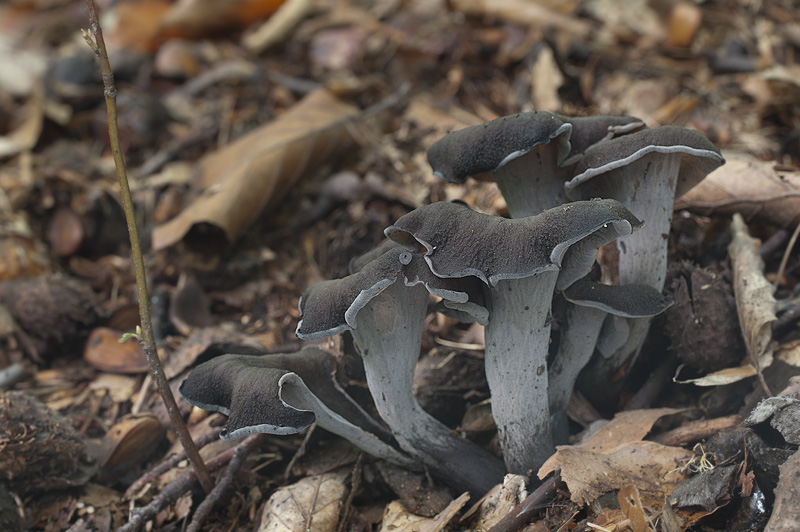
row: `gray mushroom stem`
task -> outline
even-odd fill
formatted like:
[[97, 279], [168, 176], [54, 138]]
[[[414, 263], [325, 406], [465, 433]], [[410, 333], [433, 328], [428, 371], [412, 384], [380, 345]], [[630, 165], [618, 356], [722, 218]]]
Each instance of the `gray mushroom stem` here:
[[487, 380], [492, 394], [492, 411], [498, 430], [507, 468], [513, 472], [524, 473], [545, 462], [553, 451], [548, 404], [548, 384], [547, 357], [550, 334], [550, 305], [558, 273], [556, 269], [521, 279], [498, 281], [495, 287], [485, 291], [491, 316], [485, 330], [485, 368]]
[[398, 311], [402, 309], [425, 308], [428, 300], [428, 292], [420, 283], [410, 287], [398, 280], [371, 301], [358, 313], [352, 333], [361, 351], [368, 385], [380, 417], [389, 425], [393, 435], [403, 450], [430, 468], [441, 478], [447, 478], [451, 484], [465, 487], [475, 495], [482, 495], [502, 480], [505, 471], [501, 462], [471, 441], [458, 437], [445, 425], [423, 410], [415, 398], [413, 390], [413, 376], [420, 349], [420, 341], [425, 312]]
[[584, 277], [565, 289], [563, 294], [567, 302], [566, 326], [560, 340], [558, 352], [549, 371], [550, 386], [549, 393], [553, 437], [556, 443], [565, 443], [568, 435], [566, 411], [570, 397], [580, 372], [587, 365], [593, 354], [607, 316], [631, 318], [652, 317], [664, 311], [673, 303], [653, 287], [641, 284], [632, 284], [621, 286], [610, 286], [594, 282]]
[[560, 168], [560, 164], [569, 150], [568, 136], [571, 130], [571, 125], [563, 124], [553, 134], [553, 141], [546, 144], [540, 144], [524, 154], [514, 157], [493, 172], [494, 179], [506, 202], [511, 217], [520, 218], [535, 215], [553, 207], [567, 202], [563, 184], [570, 174], [569, 170]]
[[601, 310], [569, 303], [567, 307], [566, 326], [556, 357], [548, 372], [549, 386], [549, 405], [552, 436], [556, 445], [566, 444], [569, 433], [568, 420], [566, 415], [567, 407], [580, 371], [586, 366], [591, 358], [607, 313]]

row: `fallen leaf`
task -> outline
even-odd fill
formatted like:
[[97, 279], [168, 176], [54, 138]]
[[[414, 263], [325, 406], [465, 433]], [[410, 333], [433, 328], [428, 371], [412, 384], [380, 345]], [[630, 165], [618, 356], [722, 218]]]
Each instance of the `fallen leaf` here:
[[683, 521], [676, 513], [669, 502], [665, 501], [662, 507], [662, 528], [663, 532], [681, 532], [684, 530]]
[[172, 5], [164, 0], [144, 0], [139, 2], [122, 2], [115, 9], [114, 16], [111, 23], [103, 25], [110, 50], [134, 50], [145, 53], [152, 53], [156, 51], [160, 43], [159, 30], [159, 22]]
[[561, 450], [578, 448], [597, 453], [603, 454], [612, 452], [622, 445], [642, 440], [650, 431], [654, 423], [663, 416], [681, 412], [681, 409], [662, 408], [658, 409], [650, 409], [626, 411], [617, 413], [612, 421], [602, 420], [590, 426], [590, 432], [579, 444], [572, 446], [559, 446], [557, 452], [546, 461], [538, 472], [539, 479], [543, 479], [558, 468], [560, 463]]
[[132, 338], [123, 342], [119, 341], [123, 334], [121, 331], [105, 327], [98, 327], [93, 330], [86, 342], [83, 355], [84, 360], [92, 366], [102, 371], [110, 373], [132, 374], [143, 373], [148, 370], [148, 363], [140, 344], [137, 340]]
[[[756, 376], [757, 372], [754, 366], [749, 362], [749, 358], [743, 359], [743, 365], [731, 368], [726, 368], [695, 379], [680, 380], [676, 377], [673, 382], [684, 384], [693, 384], [699, 386], [721, 386], [737, 382], [750, 377]], [[760, 367], [763, 369], [771, 364], [772, 357], [764, 357], [759, 362]]]
[[747, 153], [725, 152], [726, 164], [715, 170], [695, 187], [675, 202], [675, 210], [686, 210], [706, 216], [713, 214], [722, 215], [731, 215], [738, 212], [749, 221], [755, 221], [790, 228], [800, 223], [800, 171], [779, 169], [775, 161], [762, 162]]
[[125, 416], [112, 426], [106, 433], [99, 445], [96, 457], [100, 468], [99, 478], [101, 482], [107, 483], [127, 473], [147, 460], [162, 442], [165, 431], [155, 415], [148, 413]]
[[332, 532], [336, 530], [340, 511], [348, 492], [344, 482], [349, 474], [342, 472], [304, 478], [293, 484], [279, 488], [269, 499], [264, 508], [258, 532], [292, 532], [302, 530], [310, 532]]
[[255, 31], [245, 36], [243, 42], [245, 48], [254, 53], [260, 53], [285, 40], [299, 23], [313, 12], [314, 4], [312, 0], [288, 0], [260, 27]]
[[357, 112], [355, 108], [338, 100], [325, 90], [313, 92], [279, 118], [245, 135], [222, 150], [204, 157], [198, 165], [199, 177], [197, 181], [195, 200], [175, 218], [155, 228], [152, 235], [153, 249], [159, 250], [177, 243], [196, 224], [207, 223], [222, 229], [229, 243], [234, 243], [261, 212], [275, 206], [304, 174], [336, 153], [349, 147], [354, 141], [349, 127]]
[[430, 518], [423, 517], [412, 514], [405, 510], [400, 502], [396, 501], [389, 503], [385, 510], [380, 532], [441, 532], [452, 522], [457, 514], [469, 499], [468, 493], [464, 493], [454, 500], [441, 512], [434, 517]]
[[223, 2], [215, 0], [179, 0], [162, 17], [159, 24], [159, 33], [162, 38], [202, 38], [232, 29], [242, 29], [257, 21], [262, 20], [276, 11], [282, 4], [284, 0], [230, 0]]
[[16, 97], [21, 97], [29, 95], [36, 90], [36, 86], [41, 86], [40, 78], [47, 68], [47, 55], [42, 51], [23, 47], [19, 39], [8, 28], [0, 33], [0, 91], [10, 94]]
[[800, 340], [794, 340], [780, 345], [775, 354], [775, 358], [785, 363], [795, 367], [800, 367]]
[[264, 353], [264, 345], [253, 337], [222, 327], [212, 327], [196, 328], [173, 354], [164, 362], [164, 371], [168, 379], [172, 379], [191, 366], [199, 359], [204, 361], [225, 353], [256, 355]]
[[100, 373], [89, 385], [89, 389], [95, 391], [104, 389], [115, 403], [122, 403], [130, 400], [133, 396], [137, 385], [136, 378], [131, 376], [119, 375], [111, 373]]
[[687, 47], [691, 45], [698, 30], [701, 25], [703, 16], [700, 8], [694, 4], [684, 1], [680, 1], [673, 6], [670, 12], [668, 23], [668, 35], [666, 44], [670, 46], [683, 47]]
[[27, 102], [20, 110], [20, 114], [21, 118], [15, 129], [6, 135], [0, 137], [0, 158], [9, 157], [17, 154], [23, 151], [31, 150], [37, 143], [41, 132], [44, 121], [44, 113], [45, 105], [44, 98], [40, 90], [34, 90]]
[[741, 215], [735, 214], [731, 223], [732, 240], [728, 250], [732, 263], [734, 278], [734, 290], [739, 320], [748, 353], [757, 372], [763, 369], [762, 358], [772, 355], [772, 322], [776, 320], [775, 310], [776, 304], [773, 294], [774, 288], [766, 279], [763, 272], [764, 264], [758, 252], [760, 242], [750, 236]]
[[533, 109], [553, 112], [557, 112], [561, 109], [562, 105], [558, 92], [564, 82], [564, 78], [556, 62], [553, 51], [550, 47], [545, 46], [540, 51], [532, 68], [531, 73], [532, 82], [531, 91], [531, 95], [534, 106]]
[[603, 494], [630, 485], [637, 486], [646, 505], [658, 505], [685, 479], [687, 474], [681, 467], [691, 459], [693, 453], [681, 448], [663, 446], [654, 442], [632, 442], [608, 454], [597, 453], [581, 448], [559, 448], [562, 478], [569, 488], [572, 501], [581, 504], [587, 504]]

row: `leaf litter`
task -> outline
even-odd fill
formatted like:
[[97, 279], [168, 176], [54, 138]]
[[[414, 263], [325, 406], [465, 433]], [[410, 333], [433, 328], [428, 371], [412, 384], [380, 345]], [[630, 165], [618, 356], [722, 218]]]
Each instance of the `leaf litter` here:
[[[111, 61], [128, 102], [120, 107], [129, 163], [150, 177], [134, 187], [136, 208], [153, 249], [148, 256], [151, 284], [166, 302], [155, 318], [160, 325], [159, 348], [176, 387], [190, 367], [221, 352], [274, 353], [300, 349], [293, 336], [299, 295], [310, 282], [342, 275], [351, 259], [380, 242], [382, 230], [414, 206], [457, 198], [492, 214], [504, 214], [505, 204], [494, 185], [475, 181], [463, 188], [435, 181], [424, 158], [426, 148], [447, 131], [524, 110], [545, 109], [567, 114], [632, 114], [652, 125], [679, 124], [697, 129], [725, 150], [728, 162], [677, 203], [671, 258], [718, 270], [730, 260], [734, 289], [715, 284], [714, 297], [735, 299], [745, 343], [773, 393], [791, 389], [797, 370], [797, 251], [790, 249], [781, 279], [775, 276], [790, 234], [800, 219], [796, 197], [800, 147], [797, 135], [797, 13], [789, 1], [657, 5], [651, 2], [597, 4], [536, 2], [285, 2], [247, 0], [214, 7], [204, 1], [117, 2], [105, 30], [116, 50]], [[113, 336], [136, 327], [125, 311], [136, 301], [115, 178], [110, 168], [97, 66], [91, 53], [67, 45], [84, 23], [81, 2], [68, 0], [28, 10], [14, 4], [0, 7], [3, 42], [0, 76], [0, 273], [4, 281], [0, 333], [0, 370], [23, 368], [13, 380], [0, 382], [5, 403], [23, 400], [42, 416], [14, 421], [14, 434], [45, 434], [55, 447], [77, 445], [86, 463], [58, 463], [57, 484], [21, 486], [14, 468], [8, 497], [0, 486], [0, 522], [33, 530], [110, 530], [125, 525], [131, 505], [142, 507], [173, 489], [181, 493], [153, 514], [153, 530], [188, 525], [200, 502], [191, 497], [178, 450], [168, 451], [165, 420], [132, 342], [115, 346]], [[564, 484], [527, 518], [533, 527], [681, 531], [694, 524], [710, 529], [797, 529], [797, 430], [796, 394], [762, 404], [750, 426], [730, 429], [730, 420], [747, 418], [764, 395], [751, 359], [721, 375], [686, 367], [680, 377], [705, 387], [689, 387], [649, 374], [669, 354], [673, 337], [652, 334], [616, 405], [592, 405], [571, 417], [595, 423], [576, 445], [561, 447], [552, 459]], [[387, 480], [367, 457], [359, 475], [352, 474], [356, 452], [339, 452], [332, 436], [314, 430], [305, 437], [267, 437], [255, 451], [236, 442], [206, 444], [202, 454], [230, 479], [231, 503], [212, 512], [202, 530], [237, 529], [487, 530], [521, 507], [536, 484], [511, 479], [483, 501], [468, 501], [418, 473], [413, 485]], [[470, 375], [468, 388], [426, 374], [430, 408], [453, 428], [488, 398], [485, 384]], [[422, 351], [453, 360], [482, 355], [458, 349], [460, 339], [476, 333], [438, 316], [427, 325]], [[341, 384], [368, 408], [360, 369], [337, 339]], [[219, 419], [181, 405], [197, 438], [213, 440]], [[386, 100], [407, 81], [410, 93], [377, 120], [361, 121], [364, 109]], [[47, 452], [33, 443], [11, 439], [0, 447], [2, 461]], [[326, 193], [321, 183], [345, 171], [355, 193]], [[393, 501], [423, 501], [428, 494], [437, 503], [416, 516]], [[620, 411], [635, 393], [660, 388], [639, 410]], [[686, 305], [698, 313], [703, 281], [686, 285]], [[493, 450], [491, 419], [468, 435]], [[744, 236], [744, 223], [728, 221], [737, 211], [763, 245]], [[237, 471], [224, 469], [238, 451], [248, 456]], [[84, 298], [68, 288], [74, 280], [94, 295]], [[715, 420], [726, 420], [716, 437], [704, 432]], [[39, 288], [20, 291], [26, 277], [38, 277]], [[705, 451], [692, 447], [705, 436]], [[686, 500], [681, 490], [704, 498]]]

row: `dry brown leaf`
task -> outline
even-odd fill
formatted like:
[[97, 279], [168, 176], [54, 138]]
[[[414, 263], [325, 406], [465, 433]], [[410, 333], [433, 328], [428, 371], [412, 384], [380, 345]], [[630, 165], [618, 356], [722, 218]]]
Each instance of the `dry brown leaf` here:
[[105, 327], [98, 327], [93, 330], [86, 342], [83, 355], [84, 360], [92, 366], [102, 371], [112, 373], [132, 374], [143, 373], [148, 370], [148, 362], [138, 341], [132, 338], [123, 342], [119, 341], [124, 332]]
[[149, 458], [161, 443], [164, 435], [164, 429], [156, 416], [149, 413], [125, 416], [108, 430], [99, 445], [96, 458], [100, 467], [100, 477], [101, 481], [107, 482], [129, 472]]
[[243, 44], [250, 52], [257, 53], [263, 52], [272, 46], [285, 40], [302, 20], [313, 12], [315, 3], [311, 0], [288, 0], [260, 27], [255, 31], [243, 37]]
[[[752, 377], [757, 375], [756, 369], [749, 361], [749, 357], [746, 357], [740, 366], [719, 370], [698, 378], [683, 380], [674, 379], [674, 382], [682, 384], [693, 384], [699, 386], [720, 386], [729, 384], [740, 381], [746, 378]], [[769, 356], [761, 359], [758, 363], [762, 369], [770, 365], [773, 357]]]
[[138, 2], [122, 2], [115, 8], [113, 22], [104, 26], [107, 42], [111, 49], [125, 50], [130, 49], [146, 53], [152, 53], [156, 51], [160, 43], [160, 38], [158, 34], [158, 24], [162, 17], [170, 9], [171, 4], [165, 0], [145, 0]]
[[95, 391], [105, 391], [115, 403], [121, 403], [130, 400], [134, 395], [137, 385], [137, 378], [110, 373], [100, 373], [89, 385], [89, 389]]
[[654, 442], [632, 442], [607, 455], [579, 448], [564, 447], [559, 450], [561, 466], [561, 477], [569, 488], [572, 501], [581, 504], [589, 503], [601, 495], [628, 485], [635, 485], [639, 490], [646, 505], [651, 506], [659, 505], [672, 490], [686, 478], [687, 474], [681, 467], [691, 459], [693, 453], [681, 448], [663, 446]]
[[278, 489], [267, 502], [262, 513], [261, 525], [257, 532], [295, 532], [303, 529], [312, 532], [332, 532], [336, 530], [340, 511], [348, 492], [344, 482], [349, 474], [342, 472], [340, 473], [327, 473], [319, 476], [307, 477], [295, 483]]
[[773, 294], [774, 287], [765, 279], [763, 271], [764, 265], [758, 251], [760, 242], [750, 236], [741, 215], [735, 214], [732, 221], [731, 228], [733, 238], [728, 250], [731, 258], [734, 277], [734, 290], [740, 324], [748, 353], [757, 370], [763, 369], [761, 358], [772, 355], [772, 322], [776, 320], [775, 310], [776, 304]]
[[779, 346], [775, 355], [776, 359], [795, 367], [800, 367], [800, 340], [793, 340]]
[[725, 152], [726, 164], [718, 168], [675, 203], [675, 210], [686, 209], [702, 215], [741, 213], [748, 221], [754, 220], [784, 227], [795, 227], [800, 221], [800, 171], [779, 170], [774, 161], [762, 162], [748, 154], [735, 152]]
[[531, 71], [532, 84], [531, 93], [534, 109], [553, 112], [558, 112], [561, 108], [562, 104], [558, 92], [564, 82], [564, 78], [556, 62], [553, 51], [550, 47], [545, 46], [539, 53]]
[[257, 21], [264, 19], [276, 11], [282, 4], [284, 0], [230, 0], [223, 2], [216, 0], [178, 0], [164, 15], [159, 24], [159, 33], [162, 38], [202, 38], [233, 29], [242, 29]]
[[357, 109], [338, 100], [325, 90], [314, 91], [276, 120], [254, 130], [218, 152], [205, 156], [198, 165], [197, 196], [192, 204], [172, 220], [155, 228], [152, 235], [153, 249], [158, 250], [177, 243], [195, 224], [208, 223], [222, 229], [229, 243], [234, 243], [262, 211], [274, 207], [307, 171], [354, 143], [350, 128]]
[[17, 154], [23, 151], [31, 150], [38, 141], [43, 126], [44, 118], [45, 102], [40, 90], [34, 90], [31, 96], [20, 112], [20, 121], [14, 130], [6, 135], [0, 137], [0, 158], [9, 157]]
[[456, 515], [469, 499], [468, 493], [464, 493], [453, 501], [441, 512], [434, 517], [428, 518], [415, 515], [407, 511], [399, 501], [392, 501], [385, 509], [380, 532], [441, 532], [452, 522]]
[[663, 408], [626, 411], [618, 413], [611, 421], [601, 421], [593, 425], [595, 429], [578, 444], [573, 446], [559, 446], [557, 452], [546, 461], [538, 472], [538, 476], [542, 479], [559, 467], [562, 449], [573, 449], [578, 448], [602, 454], [612, 452], [624, 444], [641, 440], [649, 433], [654, 423], [663, 416], [679, 413], [681, 409]]

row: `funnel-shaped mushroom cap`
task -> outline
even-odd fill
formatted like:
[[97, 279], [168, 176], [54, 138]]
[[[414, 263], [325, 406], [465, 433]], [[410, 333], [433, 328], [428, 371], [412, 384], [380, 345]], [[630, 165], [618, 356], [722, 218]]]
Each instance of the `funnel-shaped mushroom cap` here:
[[671, 306], [673, 302], [651, 286], [636, 284], [618, 286], [606, 285], [584, 278], [574, 283], [563, 292], [565, 299], [577, 305], [594, 308], [613, 315], [631, 318], [656, 316]]
[[570, 159], [583, 153], [591, 146], [600, 142], [633, 132], [644, 127], [644, 123], [638, 118], [627, 116], [618, 116], [596, 115], [598, 116], [574, 117], [560, 117], [563, 121], [572, 125], [572, 133], [569, 139], [571, 147], [570, 152]]
[[709, 173], [725, 162], [718, 148], [699, 132], [678, 126], [664, 126], [653, 129], [647, 129], [597, 144], [587, 149], [576, 170], [576, 176], [564, 185], [568, 196], [574, 198], [601, 197], [617, 197], [613, 190], [619, 185], [596, 177], [629, 165], [650, 153], [681, 154], [680, 168], [674, 197], [679, 197], [695, 186]]
[[478, 125], [469, 127], [449, 133], [434, 143], [428, 151], [428, 160], [436, 176], [451, 183], [463, 183], [468, 176], [495, 171], [514, 159], [527, 153], [538, 145], [550, 143], [555, 138], [560, 144], [558, 161], [563, 160], [569, 153], [569, 136], [572, 126], [564, 122], [560, 116], [547, 112], [527, 112], [503, 117]]
[[493, 287], [499, 280], [524, 278], [549, 270], [557, 270], [567, 250], [571, 245], [593, 233], [607, 224], [628, 225], [628, 233], [641, 222], [615, 200], [591, 200], [563, 205], [528, 218], [508, 219], [482, 214], [458, 203], [437, 203], [421, 207], [402, 217], [385, 231], [388, 237], [407, 246], [416, 244], [421, 250], [425, 250], [425, 259], [435, 275], [446, 278], [475, 276]]
[[301, 317], [296, 333], [299, 338], [308, 340], [324, 338], [355, 328], [355, 316], [370, 300], [396, 281], [403, 265], [402, 260], [411, 261], [411, 253], [402, 248], [393, 248], [362, 267], [360, 271], [341, 279], [322, 281], [307, 288], [299, 302]]
[[220, 412], [228, 416], [228, 421], [222, 435], [223, 439], [234, 439], [248, 434], [263, 433], [284, 435], [297, 433], [312, 424], [316, 419], [312, 412], [297, 410], [286, 405], [280, 398], [280, 379], [289, 372], [283, 369], [269, 368], [260, 368], [257, 372], [250, 364], [243, 361], [243, 357], [254, 358], [247, 355], [225, 355], [216, 358], [192, 372], [186, 380], [181, 384], [180, 393], [190, 403], [203, 409]]
[[314, 408], [305, 404], [301, 406], [292, 398], [300, 395], [295, 390], [297, 381], [331, 411], [362, 429], [385, 438], [389, 436], [388, 431], [368, 415], [339, 385], [335, 377], [336, 359], [326, 351], [309, 346], [296, 353], [265, 355], [248, 355], [230, 354], [218, 356], [196, 367], [180, 386], [180, 393], [190, 403], [201, 408], [222, 413], [229, 416], [223, 438], [230, 439], [253, 433], [293, 434], [315, 422]]
[[416, 468], [415, 461], [387, 443], [391, 438], [387, 430], [364, 411], [339, 385], [335, 377], [336, 362], [332, 354], [314, 347], [306, 347], [297, 353], [256, 356], [227, 354], [218, 356], [196, 367], [180, 387], [180, 393], [188, 402], [203, 409], [217, 411], [229, 416], [225, 429], [221, 435], [222, 439], [234, 439], [251, 433], [293, 434], [315, 422], [323, 428], [346, 439], [369, 454], [407, 467]]
[[402, 276], [404, 284], [410, 286], [420, 283], [432, 294], [457, 304], [467, 304], [470, 309], [470, 294], [475, 298], [479, 297], [480, 291], [474, 281], [467, 279], [443, 279], [432, 274], [420, 255], [400, 246], [384, 246], [388, 251], [362, 266], [360, 270], [344, 278], [316, 283], [306, 290], [300, 300], [301, 318], [296, 333], [300, 339], [317, 339], [332, 336], [346, 330], [356, 329], [356, 316], [363, 307]]

